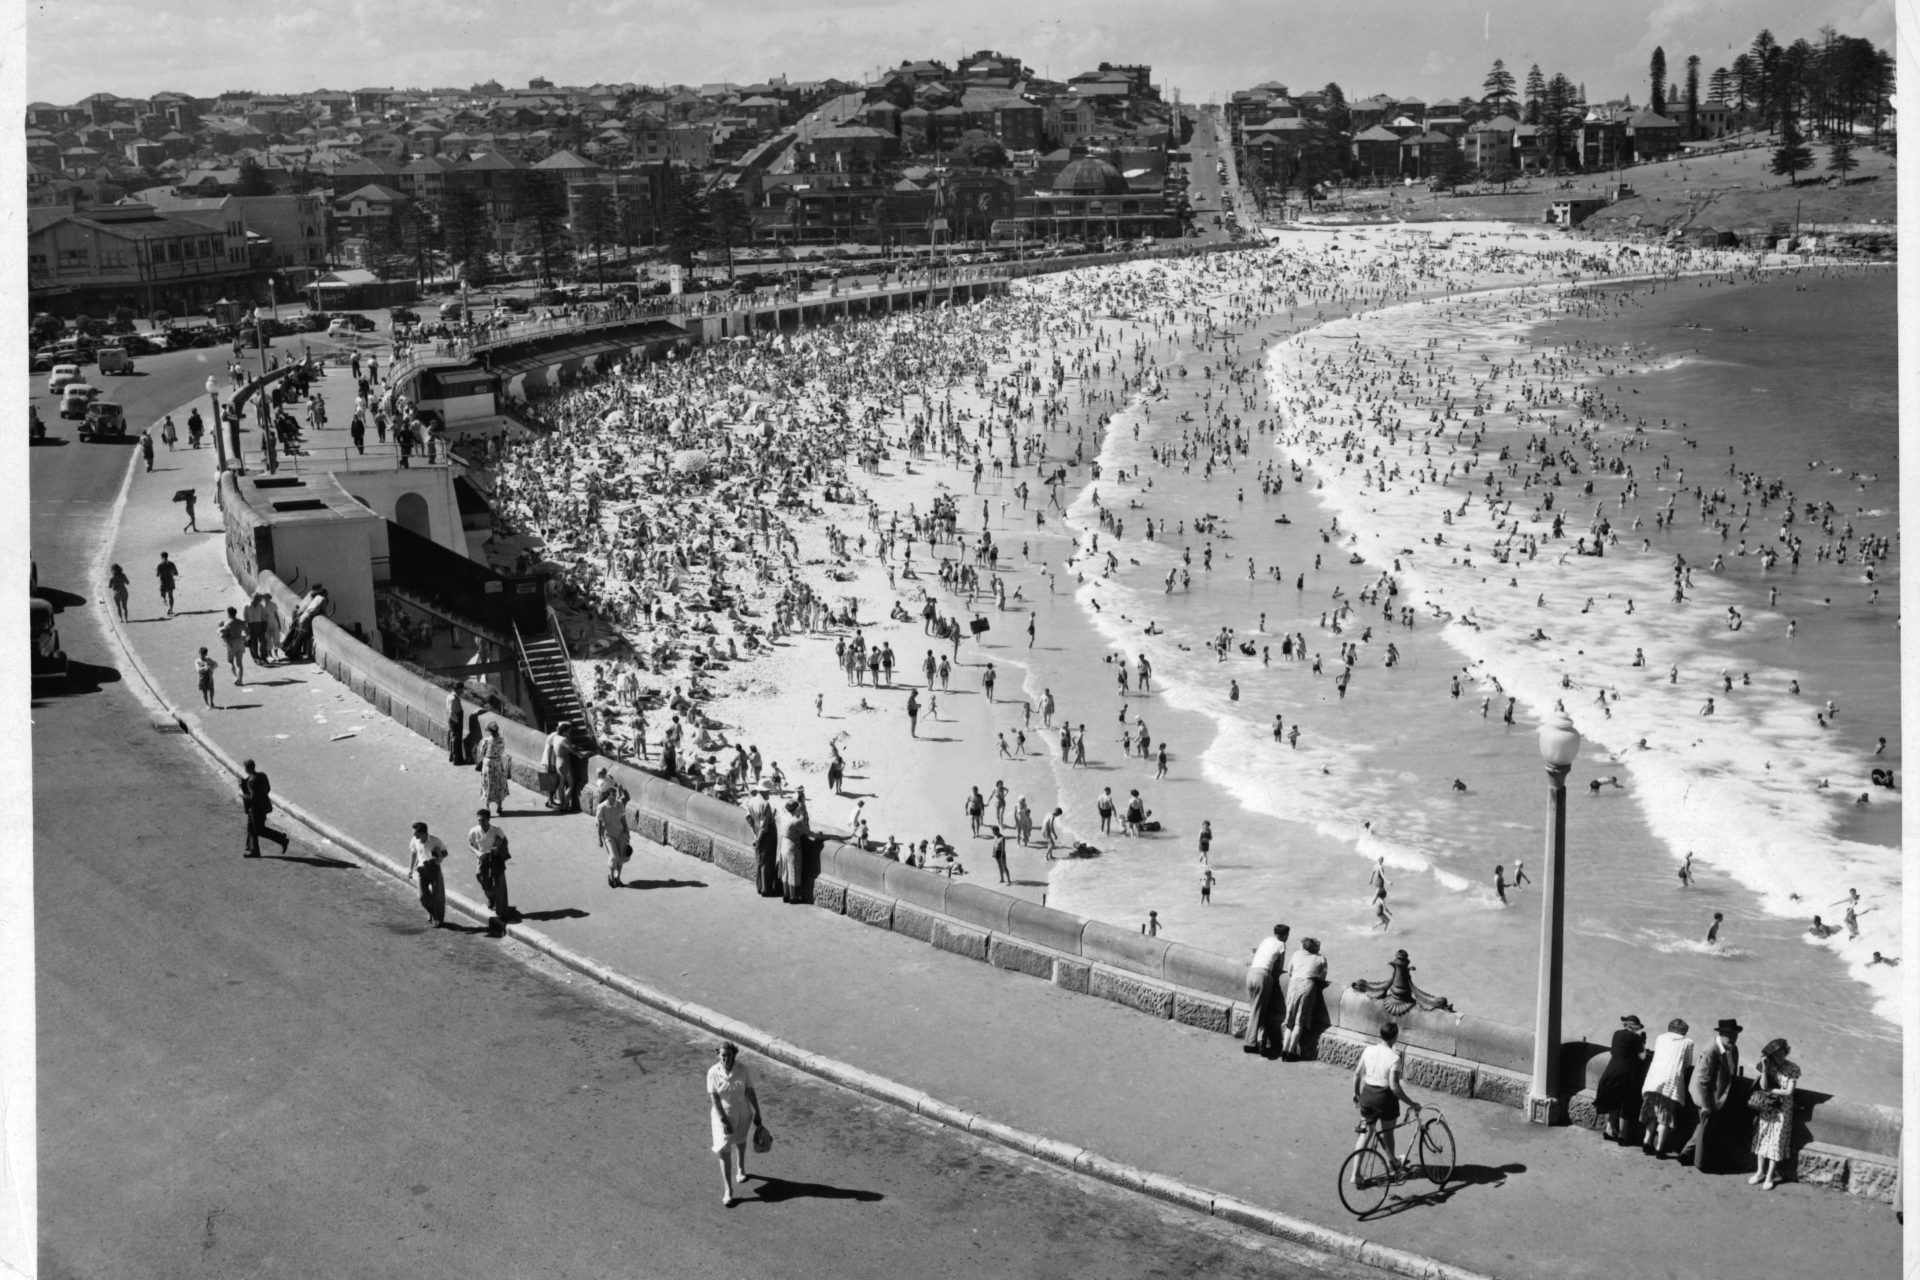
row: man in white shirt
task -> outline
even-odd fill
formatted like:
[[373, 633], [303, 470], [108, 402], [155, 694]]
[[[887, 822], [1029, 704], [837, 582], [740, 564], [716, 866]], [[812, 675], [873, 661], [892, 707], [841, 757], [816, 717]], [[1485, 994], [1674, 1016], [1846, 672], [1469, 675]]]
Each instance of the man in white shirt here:
[[615, 785], [603, 789], [594, 813], [600, 843], [608, 852], [608, 885], [618, 889], [622, 885], [621, 870], [631, 855], [630, 838], [624, 793]]
[[1356, 1145], [1356, 1151], [1366, 1144], [1370, 1135], [1377, 1132], [1388, 1159], [1397, 1173], [1403, 1169], [1394, 1152], [1394, 1123], [1398, 1120], [1400, 1104], [1404, 1102], [1418, 1114], [1422, 1106], [1406, 1094], [1402, 1082], [1402, 1056], [1397, 1047], [1398, 1024], [1390, 1021], [1381, 1026], [1380, 1042], [1362, 1051], [1354, 1070], [1354, 1100], [1365, 1122]]
[[1285, 948], [1290, 931], [1286, 924], [1275, 924], [1272, 936], [1262, 941], [1253, 954], [1247, 976], [1248, 997], [1250, 1012], [1243, 1052], [1268, 1053], [1274, 1049], [1273, 1032], [1280, 1004], [1279, 976], [1284, 962]]

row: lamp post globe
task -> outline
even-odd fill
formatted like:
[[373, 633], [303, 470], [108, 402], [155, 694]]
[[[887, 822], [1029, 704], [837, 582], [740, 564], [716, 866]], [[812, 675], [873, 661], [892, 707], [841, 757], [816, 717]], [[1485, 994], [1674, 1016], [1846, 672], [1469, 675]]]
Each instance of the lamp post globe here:
[[212, 410], [211, 432], [215, 443], [216, 459], [216, 477], [227, 469], [226, 447], [219, 398], [219, 388], [215, 378], [210, 374], [205, 381], [204, 387], [211, 400]]
[[1581, 736], [1564, 710], [1558, 708], [1540, 725], [1538, 735], [1540, 753], [1549, 768], [1568, 769], [1574, 763], [1582, 743]]
[[1549, 803], [1542, 889], [1541, 931], [1533, 1067], [1527, 1106], [1529, 1122], [1543, 1124], [1565, 1122], [1566, 1094], [1561, 1081], [1561, 1041], [1565, 883], [1566, 778], [1581, 746], [1581, 737], [1563, 707], [1557, 705], [1538, 728], [1538, 745], [1549, 779]]

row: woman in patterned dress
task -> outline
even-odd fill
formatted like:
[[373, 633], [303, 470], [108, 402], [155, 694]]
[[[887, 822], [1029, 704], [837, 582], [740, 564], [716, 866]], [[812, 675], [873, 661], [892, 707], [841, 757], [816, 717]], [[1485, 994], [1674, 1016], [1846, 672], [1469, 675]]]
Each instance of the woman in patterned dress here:
[[1748, 1181], [1770, 1191], [1777, 1183], [1780, 1163], [1791, 1159], [1795, 1113], [1794, 1096], [1800, 1069], [1787, 1058], [1791, 1047], [1785, 1039], [1775, 1038], [1762, 1049], [1754, 1087], [1755, 1095], [1763, 1095], [1769, 1100], [1757, 1114], [1751, 1150], [1759, 1159], [1759, 1169]]
[[504, 816], [504, 802], [507, 797], [509, 777], [504, 743], [497, 723], [489, 723], [480, 746], [480, 765], [483, 781], [482, 804], [495, 808], [499, 815]]

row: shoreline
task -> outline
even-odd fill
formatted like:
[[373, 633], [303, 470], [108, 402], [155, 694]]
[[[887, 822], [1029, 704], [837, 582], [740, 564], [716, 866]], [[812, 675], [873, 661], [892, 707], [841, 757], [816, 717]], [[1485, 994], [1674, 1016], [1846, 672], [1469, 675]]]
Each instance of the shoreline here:
[[[921, 720], [921, 747], [909, 736], [900, 707], [906, 692], [897, 682], [922, 683], [917, 667], [932, 638], [911, 631], [912, 622], [879, 622], [857, 629], [897, 650], [896, 688], [876, 690], [847, 685], [828, 645], [776, 640], [767, 653], [718, 678], [721, 688], [708, 707], [721, 722], [752, 727], [744, 736], [806, 785], [816, 825], [845, 829], [861, 800], [876, 846], [892, 836], [914, 842], [939, 834], [955, 844], [974, 883], [990, 887], [996, 878], [986, 845], [966, 839], [960, 799], [975, 782], [986, 792], [996, 777], [1032, 804], [1036, 829], [1055, 804], [1064, 809], [1067, 836], [1100, 846], [1102, 857], [1048, 864], [1041, 853], [1013, 845], [1009, 861], [1015, 895], [1102, 917], [1128, 929], [1143, 924], [1148, 905], [1157, 907], [1167, 928], [1180, 937], [1177, 921], [1198, 904], [1139, 901], [1137, 909], [1088, 911], [1082, 902], [1107, 881], [1125, 882], [1137, 874], [1164, 879], [1170, 866], [1189, 867], [1196, 892], [1199, 873], [1194, 837], [1198, 817], [1185, 794], [1209, 794], [1212, 783], [1191, 784], [1219, 737], [1205, 710], [1184, 705], [1191, 691], [1126, 699], [1131, 710], [1145, 709], [1156, 738], [1174, 742], [1170, 776], [1164, 783], [1123, 772], [1112, 710], [1113, 668], [1056, 656], [1114, 652], [1118, 638], [1083, 602], [1099, 597], [1101, 578], [1048, 593], [1042, 567], [1087, 551], [1093, 529], [1089, 496], [1096, 489], [1110, 500], [1121, 490], [1112, 472], [1129, 464], [1126, 428], [1161, 402], [1144, 400], [1139, 387], [1114, 387], [1109, 369], [1096, 381], [1071, 372], [1056, 388], [1065, 401], [1114, 392], [1114, 403], [1076, 404], [1036, 437], [1044, 447], [1021, 468], [981, 480], [990, 504], [1006, 503], [1007, 515], [991, 510], [990, 530], [1005, 553], [999, 564], [1009, 595], [1020, 592], [1006, 613], [982, 606], [993, 626], [981, 643], [963, 644], [950, 691], [938, 692], [940, 720]], [[944, 393], [936, 386], [898, 402], [908, 417], [950, 403], [962, 438], [971, 429], [975, 447], [952, 453], [950, 472], [936, 455], [915, 459], [893, 444], [872, 475], [860, 478], [867, 496], [896, 511], [925, 510], [937, 495], [954, 498], [968, 542], [978, 539], [978, 511], [967, 462], [981, 455], [977, 428], [991, 420], [1005, 438], [1008, 409], [1004, 395], [1015, 363], [1042, 370], [1055, 359], [1073, 366], [1096, 343], [1103, 361], [1144, 352], [1169, 368], [1175, 364], [1180, 334], [1162, 337], [1152, 327], [1169, 323], [1177, 309], [1193, 315], [1232, 292], [1230, 280], [1207, 299], [1162, 297], [1156, 312], [1153, 290], [1123, 283], [1126, 277], [1207, 275], [1208, 267], [1143, 265], [1094, 269], [1136, 295], [1120, 315], [1093, 320], [1084, 308], [1064, 335], [1058, 326], [1041, 333], [1024, 327], [1040, 314], [1020, 301], [1027, 293], [1078, 287], [1063, 281], [1025, 288], [1006, 309], [1008, 327], [993, 335], [994, 357], [986, 373]], [[1061, 465], [1072, 469], [1075, 446], [1085, 449], [1087, 428], [1097, 431], [1093, 455], [1105, 480], [1094, 480], [1088, 465], [1072, 506], [1076, 518], [1065, 529], [1050, 511], [1045, 528], [1022, 527], [1024, 513], [1009, 492], [1018, 480]], [[1037, 712], [1028, 731], [1034, 752], [1014, 761], [996, 758], [995, 735], [1025, 726], [1014, 695], [1037, 699], [1049, 687], [1066, 718], [1088, 727], [1086, 780], [1056, 760], [1057, 734], [1044, 732]], [[1141, 841], [1100, 837], [1090, 798], [1108, 784], [1122, 801], [1137, 782], [1149, 801], [1162, 794], [1169, 829]], [[1213, 859], [1222, 881], [1210, 910], [1215, 929], [1229, 924], [1250, 939], [1295, 910], [1237, 899], [1231, 888], [1241, 876], [1230, 839], [1222, 838]], [[1317, 830], [1291, 822], [1284, 837], [1289, 859], [1303, 866], [1333, 861], [1356, 869], [1353, 832]], [[1252, 333], [1244, 323], [1233, 325], [1245, 362], [1264, 373], [1272, 344], [1337, 317], [1300, 315], [1328, 301], [1304, 298], [1289, 318], [1276, 307], [1261, 324], [1272, 329], [1255, 360], [1243, 347]], [[890, 597], [882, 562], [872, 554], [848, 557], [853, 580], [832, 582], [832, 590], [861, 598], [863, 619], [883, 610]], [[848, 762], [848, 796], [830, 801], [819, 779], [828, 735], [837, 738]], [[919, 582], [899, 581], [897, 587], [932, 589], [943, 615], [958, 612], [959, 603], [939, 589], [925, 545], [913, 548]], [[831, 517], [860, 514], [858, 506], [841, 513], [827, 507], [827, 520], [801, 524], [795, 532], [809, 551], [824, 540], [823, 523], [844, 525], [848, 537], [877, 534]], [[992, 708], [981, 698], [979, 676], [990, 660], [1000, 678]], [[1031, 617], [1039, 629], [1034, 659], [1025, 657], [1024, 623]], [[1356, 968], [1349, 939], [1342, 971], [1376, 976], [1364, 961]], [[1495, 238], [1540, 241], [1540, 234], [1501, 228]], [[1437, 288], [1425, 300], [1458, 303], [1458, 289]], [[1305, 541], [1314, 535], [1298, 509], [1292, 532]], [[816, 717], [804, 704], [820, 694], [829, 715]], [[1581, 241], [1548, 242], [1554, 251], [1587, 249]], [[901, 429], [899, 413], [889, 413], [880, 434]], [[961, 548], [947, 542], [939, 547], [939, 558], [952, 559]], [[1462, 228], [1448, 227], [1449, 238], [1467, 238]], [[1619, 277], [1581, 284], [1623, 284]], [[1381, 303], [1368, 300], [1360, 310], [1376, 311]], [[1097, 421], [1103, 412], [1111, 418], [1103, 431]], [[1356, 884], [1354, 911], [1365, 895]]]

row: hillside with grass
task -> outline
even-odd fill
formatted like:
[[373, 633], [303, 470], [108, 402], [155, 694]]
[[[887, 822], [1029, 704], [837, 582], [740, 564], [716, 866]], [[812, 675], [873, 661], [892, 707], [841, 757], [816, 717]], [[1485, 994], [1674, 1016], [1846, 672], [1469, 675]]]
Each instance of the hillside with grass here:
[[[1828, 173], [1829, 145], [1809, 143], [1814, 163], [1795, 186], [1770, 171], [1775, 146], [1763, 134], [1731, 139], [1734, 149], [1598, 173], [1556, 178], [1535, 176], [1507, 187], [1464, 188], [1452, 193], [1431, 193], [1417, 187], [1367, 201], [1348, 193], [1344, 212], [1391, 216], [1413, 222], [1492, 220], [1539, 224], [1552, 200], [1573, 197], [1606, 197], [1618, 183], [1634, 192], [1589, 217], [1583, 228], [1597, 234], [1663, 235], [1676, 227], [1693, 233], [1714, 230], [1750, 235], [1787, 225], [1881, 224], [1891, 233], [1897, 222], [1897, 162], [1890, 152], [1857, 145], [1852, 153], [1856, 164], [1844, 185]], [[1321, 213], [1338, 221], [1342, 212], [1322, 205]]]

